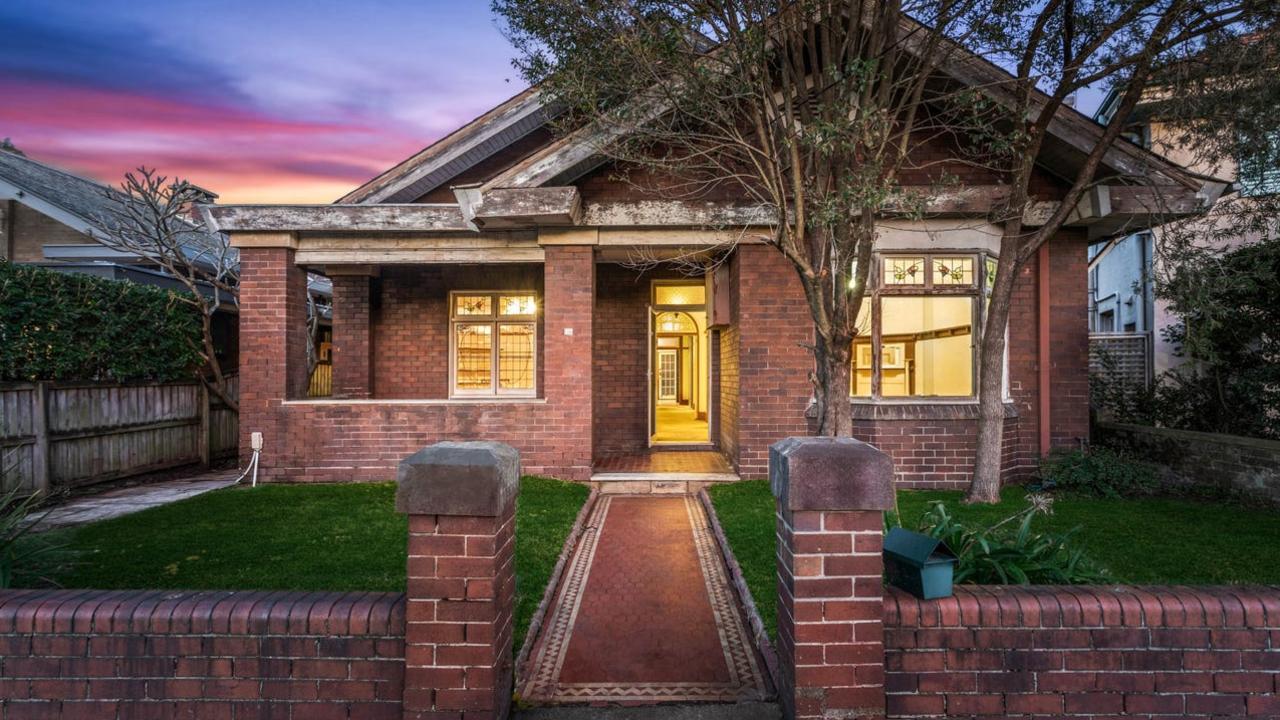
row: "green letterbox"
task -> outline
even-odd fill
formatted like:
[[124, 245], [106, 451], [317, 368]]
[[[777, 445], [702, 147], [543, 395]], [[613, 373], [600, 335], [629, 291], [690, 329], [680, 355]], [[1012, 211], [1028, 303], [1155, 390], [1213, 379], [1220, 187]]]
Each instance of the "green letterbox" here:
[[956, 562], [956, 556], [942, 541], [927, 535], [899, 528], [891, 528], [884, 539], [883, 552], [887, 578], [890, 584], [904, 590], [921, 599], [933, 599], [947, 597], [952, 594], [953, 569]]

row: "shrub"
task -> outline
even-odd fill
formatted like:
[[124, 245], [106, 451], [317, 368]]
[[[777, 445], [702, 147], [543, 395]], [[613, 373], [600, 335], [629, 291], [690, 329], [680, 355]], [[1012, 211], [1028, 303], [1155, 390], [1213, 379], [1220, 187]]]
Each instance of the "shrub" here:
[[29, 587], [35, 585], [50, 584], [49, 577], [65, 560], [62, 547], [38, 535], [30, 535], [32, 528], [41, 518], [32, 518], [32, 512], [41, 498], [37, 495], [23, 495], [20, 488], [16, 487], [0, 495], [0, 589], [18, 586]]
[[1054, 450], [1041, 462], [1040, 476], [1045, 488], [1054, 488], [1098, 497], [1117, 498], [1151, 494], [1157, 486], [1157, 468], [1152, 464], [1138, 459], [1125, 451], [1095, 445], [1087, 450]]
[[139, 381], [171, 381], [188, 378], [199, 364], [198, 346], [202, 336], [200, 317], [172, 291], [78, 274], [66, 274], [42, 268], [0, 261], [0, 381], [74, 380]]
[[1085, 584], [1107, 582], [1108, 574], [1086, 556], [1075, 540], [1076, 528], [1064, 533], [1033, 532], [1032, 523], [1036, 514], [1052, 512], [1052, 499], [1042, 495], [1030, 495], [1031, 505], [988, 527], [970, 527], [956, 520], [941, 501], [934, 501], [918, 522], [918, 531], [943, 541], [958, 556], [953, 581], [957, 584]]

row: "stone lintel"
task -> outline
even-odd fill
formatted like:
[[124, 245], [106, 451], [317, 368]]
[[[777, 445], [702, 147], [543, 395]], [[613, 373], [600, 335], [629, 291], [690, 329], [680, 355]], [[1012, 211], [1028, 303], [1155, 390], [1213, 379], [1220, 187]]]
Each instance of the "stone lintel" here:
[[890, 458], [872, 445], [849, 437], [790, 437], [770, 446], [769, 467], [771, 491], [787, 511], [809, 511], [888, 510], [894, 507], [893, 467]]
[[398, 469], [395, 505], [397, 511], [411, 515], [499, 516], [513, 503], [518, 491], [520, 464], [518, 451], [506, 444], [490, 441], [455, 442], [445, 441], [428, 446], [402, 461]]

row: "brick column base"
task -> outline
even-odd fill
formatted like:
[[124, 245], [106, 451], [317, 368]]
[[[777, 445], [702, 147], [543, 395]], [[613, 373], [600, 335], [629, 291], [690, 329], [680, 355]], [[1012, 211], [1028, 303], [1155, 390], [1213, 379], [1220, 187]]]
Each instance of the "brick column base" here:
[[778, 655], [781, 680], [779, 695], [786, 718], [883, 718], [885, 714], [882, 555], [883, 511], [893, 506], [893, 473], [890, 458], [873, 447], [851, 438], [804, 437], [787, 439], [770, 447], [770, 483], [777, 502], [778, 586]]
[[519, 474], [519, 454], [508, 446], [492, 442], [442, 442], [422, 450], [400, 464], [396, 500], [397, 509], [409, 515], [408, 565], [403, 716], [406, 720], [500, 720], [509, 714], [513, 685], [512, 651], [515, 595], [514, 560], [514, 516]]

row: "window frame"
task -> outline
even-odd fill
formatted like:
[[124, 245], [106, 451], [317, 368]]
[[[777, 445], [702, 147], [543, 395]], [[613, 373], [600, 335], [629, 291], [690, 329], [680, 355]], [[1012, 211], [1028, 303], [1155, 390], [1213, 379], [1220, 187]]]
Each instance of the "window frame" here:
[[[852, 402], [865, 404], [886, 403], [974, 402], [977, 398], [980, 369], [980, 337], [993, 282], [988, 276], [998, 267], [999, 256], [986, 250], [940, 249], [907, 249], [879, 252], [873, 255], [868, 294], [863, 298], [870, 324], [870, 334], [857, 337], [851, 354], [849, 395]], [[883, 379], [883, 323], [882, 300], [887, 297], [966, 297], [971, 299], [971, 393], [966, 395], [901, 395], [885, 396], [882, 391]], [[923, 282], [911, 284], [889, 284], [885, 282], [886, 261], [901, 257], [924, 258], [925, 269]], [[936, 283], [934, 276], [934, 258], [970, 258], [973, 262], [973, 278], [969, 284]], [[867, 395], [857, 395], [858, 345], [871, 345], [871, 386]], [[857, 341], [864, 337], [870, 337], [866, 344]], [[998, 263], [989, 269], [988, 261]]]
[[[452, 290], [448, 294], [448, 398], [530, 398], [537, 397], [539, 382], [538, 372], [541, 301], [536, 290]], [[457, 382], [457, 329], [459, 325], [487, 325], [491, 328], [490, 379], [489, 387], [485, 389], [459, 389]], [[532, 387], [528, 389], [504, 389], [500, 387], [500, 327], [504, 325], [523, 325], [532, 328]], [[489, 296], [492, 312], [486, 315], [458, 315], [456, 301], [459, 296]], [[501, 299], [506, 296], [533, 296], [535, 305], [533, 314], [501, 315]]]

